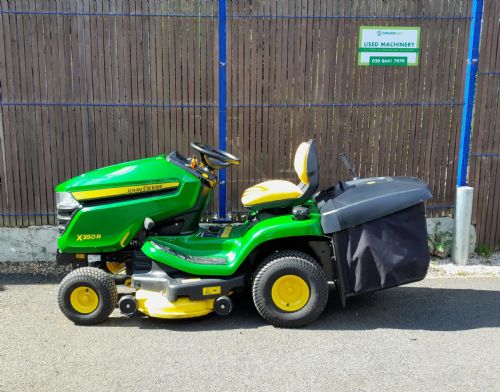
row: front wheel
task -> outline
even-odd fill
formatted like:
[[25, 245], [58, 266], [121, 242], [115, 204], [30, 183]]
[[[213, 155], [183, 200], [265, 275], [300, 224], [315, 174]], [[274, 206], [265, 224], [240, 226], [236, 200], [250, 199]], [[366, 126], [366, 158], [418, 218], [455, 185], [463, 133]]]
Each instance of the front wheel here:
[[59, 306], [64, 315], [76, 324], [89, 325], [93, 325], [101, 323], [106, 320], [116, 307], [118, 296], [116, 286], [112, 276], [100, 269], [92, 267], [83, 267], [70, 272], [62, 281], [59, 288], [58, 299]]
[[328, 300], [328, 284], [323, 269], [310, 255], [297, 251], [281, 251], [275, 253], [264, 260], [260, 265], [255, 273], [252, 285], [252, 295], [254, 303], [260, 315], [273, 325], [280, 327], [297, 327], [306, 325], [312, 322], [321, 314]]

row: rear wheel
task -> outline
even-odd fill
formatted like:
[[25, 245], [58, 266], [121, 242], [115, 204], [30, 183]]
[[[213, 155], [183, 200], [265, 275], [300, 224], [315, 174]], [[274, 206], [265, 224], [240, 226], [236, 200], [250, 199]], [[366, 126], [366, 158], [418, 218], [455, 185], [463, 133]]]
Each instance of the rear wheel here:
[[307, 325], [316, 319], [322, 312], [328, 300], [328, 284], [323, 270], [317, 262], [309, 255], [298, 251], [280, 251], [266, 258], [261, 264], [254, 275], [252, 286], [252, 295], [254, 303], [260, 315], [273, 325], [280, 327], [297, 327]]
[[98, 324], [106, 320], [115, 308], [117, 303], [118, 296], [115, 283], [110, 275], [100, 269], [92, 267], [83, 267], [73, 271], [66, 276], [61, 283], [59, 288], [58, 299], [59, 307], [66, 317], [77, 324], [88, 325]]

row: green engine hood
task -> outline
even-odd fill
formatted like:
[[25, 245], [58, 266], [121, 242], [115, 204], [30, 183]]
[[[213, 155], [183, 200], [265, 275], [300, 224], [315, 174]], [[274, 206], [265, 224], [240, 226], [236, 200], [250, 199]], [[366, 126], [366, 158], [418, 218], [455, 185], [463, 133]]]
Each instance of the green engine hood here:
[[[123, 189], [132, 193], [139, 191], [136, 187], [159, 184], [171, 183], [170, 187], [175, 187], [179, 185], [179, 181], [189, 173], [168, 161], [165, 155], [159, 155], [159, 156], [126, 162], [97, 169], [78, 176], [59, 184], [56, 188], [56, 192], [74, 192], [78, 195], [80, 191], [96, 190], [100, 190], [112, 188], [131, 187], [131, 189]], [[106, 194], [101, 192], [101, 197]]]
[[[157, 223], [183, 213], [204, 208], [206, 202], [200, 202], [201, 188], [201, 179], [164, 155], [160, 156], [127, 162], [98, 169], [73, 178], [57, 186], [55, 192], [70, 192], [81, 204], [81, 208], [71, 211], [59, 211], [57, 216], [66, 214], [68, 222], [58, 242], [59, 249], [63, 252], [102, 252], [115, 251], [124, 248], [141, 228], [147, 216]], [[209, 196], [205, 195], [203, 200], [208, 200]]]

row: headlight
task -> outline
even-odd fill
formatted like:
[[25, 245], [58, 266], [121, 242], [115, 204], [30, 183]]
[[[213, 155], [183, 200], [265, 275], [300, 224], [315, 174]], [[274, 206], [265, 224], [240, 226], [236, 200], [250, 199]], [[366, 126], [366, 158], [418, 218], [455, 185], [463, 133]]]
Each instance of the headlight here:
[[58, 210], [73, 210], [81, 207], [80, 203], [74, 198], [70, 192], [57, 192], [56, 195], [56, 206]]
[[69, 223], [73, 217], [77, 209], [82, 207], [78, 201], [73, 197], [71, 193], [67, 192], [56, 192], [56, 196], [57, 216], [59, 232], [62, 234], [66, 229]]

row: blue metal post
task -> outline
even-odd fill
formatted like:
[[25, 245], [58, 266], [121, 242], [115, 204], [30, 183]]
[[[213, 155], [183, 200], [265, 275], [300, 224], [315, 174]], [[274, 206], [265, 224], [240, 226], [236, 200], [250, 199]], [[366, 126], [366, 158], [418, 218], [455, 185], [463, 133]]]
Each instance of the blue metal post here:
[[459, 156], [457, 178], [457, 187], [464, 186], [467, 184], [467, 172], [469, 160], [470, 141], [476, 89], [476, 80], [478, 68], [479, 49], [481, 32], [483, 9], [483, 0], [472, 0], [472, 14], [469, 38], [469, 42], [467, 62], [463, 112], [462, 118]]
[[[218, 117], [219, 121], [219, 149], [226, 150], [226, 0], [218, 0], [218, 13], [219, 55], [219, 65], [218, 69], [219, 81], [218, 89], [219, 101]], [[219, 205], [218, 218], [222, 220], [226, 218], [226, 171], [222, 169], [219, 173]]]

